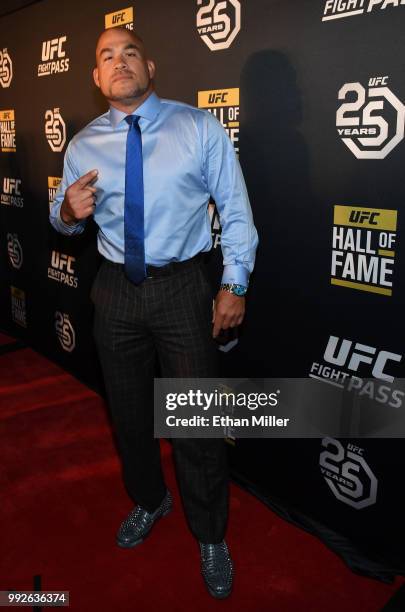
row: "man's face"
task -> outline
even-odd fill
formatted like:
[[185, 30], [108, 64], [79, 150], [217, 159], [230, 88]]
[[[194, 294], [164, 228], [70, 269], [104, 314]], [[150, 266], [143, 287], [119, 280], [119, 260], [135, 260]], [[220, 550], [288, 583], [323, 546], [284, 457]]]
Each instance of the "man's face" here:
[[130, 105], [147, 97], [152, 89], [152, 81], [155, 70], [154, 62], [145, 59], [143, 44], [130, 31], [119, 28], [114, 28], [104, 31], [98, 41], [96, 51], [96, 67], [93, 72], [94, 81], [109, 102], [119, 102]]

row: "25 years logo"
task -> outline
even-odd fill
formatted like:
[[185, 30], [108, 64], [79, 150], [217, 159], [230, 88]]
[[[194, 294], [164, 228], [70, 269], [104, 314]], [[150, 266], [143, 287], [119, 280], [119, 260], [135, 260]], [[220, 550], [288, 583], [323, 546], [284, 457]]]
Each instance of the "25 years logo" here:
[[358, 510], [376, 504], [378, 481], [364, 457], [364, 449], [348, 442], [346, 449], [339, 440], [327, 437], [322, 440], [322, 446], [327, 449], [320, 453], [320, 467], [322, 475], [335, 497], [340, 501]]
[[61, 152], [66, 142], [66, 125], [60, 113], [59, 107], [45, 111], [45, 134], [51, 149], [55, 152]]
[[197, 30], [201, 38], [211, 51], [223, 50], [229, 48], [235, 39], [241, 28], [241, 5], [239, 0], [197, 0], [197, 5], [200, 7], [197, 12]]
[[405, 115], [405, 106], [391, 90], [387, 85], [388, 75], [369, 78], [367, 90], [360, 82], [345, 83], [338, 92], [338, 99], [344, 101], [337, 110], [336, 119], [337, 132], [342, 141], [358, 159], [383, 159], [404, 139]]
[[18, 270], [22, 267], [23, 259], [23, 253], [21, 244], [19, 241], [17, 234], [7, 233], [7, 246], [8, 254], [10, 262], [13, 267]]
[[13, 71], [12, 62], [9, 54], [8, 53], [7, 48], [0, 50], [0, 84], [3, 88], [7, 88], [10, 86], [13, 75]]
[[68, 314], [57, 311], [55, 313], [55, 327], [57, 336], [62, 347], [65, 351], [70, 352], [74, 350], [76, 343], [75, 331], [73, 327]]

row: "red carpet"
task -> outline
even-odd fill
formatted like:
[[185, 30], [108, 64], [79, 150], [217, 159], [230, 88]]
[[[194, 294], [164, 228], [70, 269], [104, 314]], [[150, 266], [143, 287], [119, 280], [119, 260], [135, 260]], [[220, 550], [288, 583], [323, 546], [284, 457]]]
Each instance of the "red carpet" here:
[[353, 575], [336, 556], [311, 536], [281, 520], [259, 502], [236, 486], [231, 487], [231, 512], [227, 539], [234, 558], [236, 573], [234, 592], [228, 600], [215, 601], [206, 592], [199, 571], [198, 547], [186, 526], [175, 481], [169, 444], [162, 443], [164, 467], [168, 484], [174, 493], [175, 511], [158, 523], [144, 544], [133, 550], [119, 550], [114, 541], [117, 527], [131, 507], [120, 480], [119, 465], [102, 400], [62, 370], [30, 349], [22, 349], [0, 357], [0, 428], [2, 501], [1, 506], [1, 557], [0, 590], [16, 589], [33, 590], [33, 576], [40, 575], [43, 590], [70, 590], [71, 610], [82, 612], [155, 612], [160, 609], [170, 612], [206, 612], [210, 610], [297, 612], [379, 612], [400, 584], [389, 586]]
[[12, 337], [11, 337], [5, 334], [0, 332], [0, 346], [3, 345], [9, 344], [15, 341], [14, 340]]

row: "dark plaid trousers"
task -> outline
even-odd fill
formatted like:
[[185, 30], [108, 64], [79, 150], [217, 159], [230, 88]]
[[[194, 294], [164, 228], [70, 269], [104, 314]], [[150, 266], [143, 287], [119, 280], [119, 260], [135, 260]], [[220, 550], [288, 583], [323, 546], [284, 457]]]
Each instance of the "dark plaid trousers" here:
[[[131, 498], [150, 512], [159, 506], [166, 492], [161, 466], [159, 441], [153, 437], [153, 382], [157, 358], [159, 359], [162, 377], [216, 377], [218, 373], [218, 353], [212, 335], [212, 291], [203, 271], [201, 259], [197, 257], [180, 266], [170, 275], [147, 279], [137, 287], [125, 278], [123, 266], [103, 260], [90, 294], [95, 307], [94, 333], [104, 377], [110, 409], [122, 463], [124, 483]], [[177, 478], [185, 512], [190, 529], [196, 538], [205, 543], [218, 543], [224, 538], [228, 514], [229, 491], [227, 457], [224, 439], [173, 439], [173, 451]]]

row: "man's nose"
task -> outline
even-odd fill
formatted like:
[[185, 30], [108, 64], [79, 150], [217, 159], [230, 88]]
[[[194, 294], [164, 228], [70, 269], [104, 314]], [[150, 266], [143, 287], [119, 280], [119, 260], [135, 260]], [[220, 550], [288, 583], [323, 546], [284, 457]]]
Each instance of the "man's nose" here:
[[124, 58], [122, 56], [118, 56], [115, 60], [114, 64], [114, 68], [117, 69], [122, 69], [127, 67], [127, 65]]

